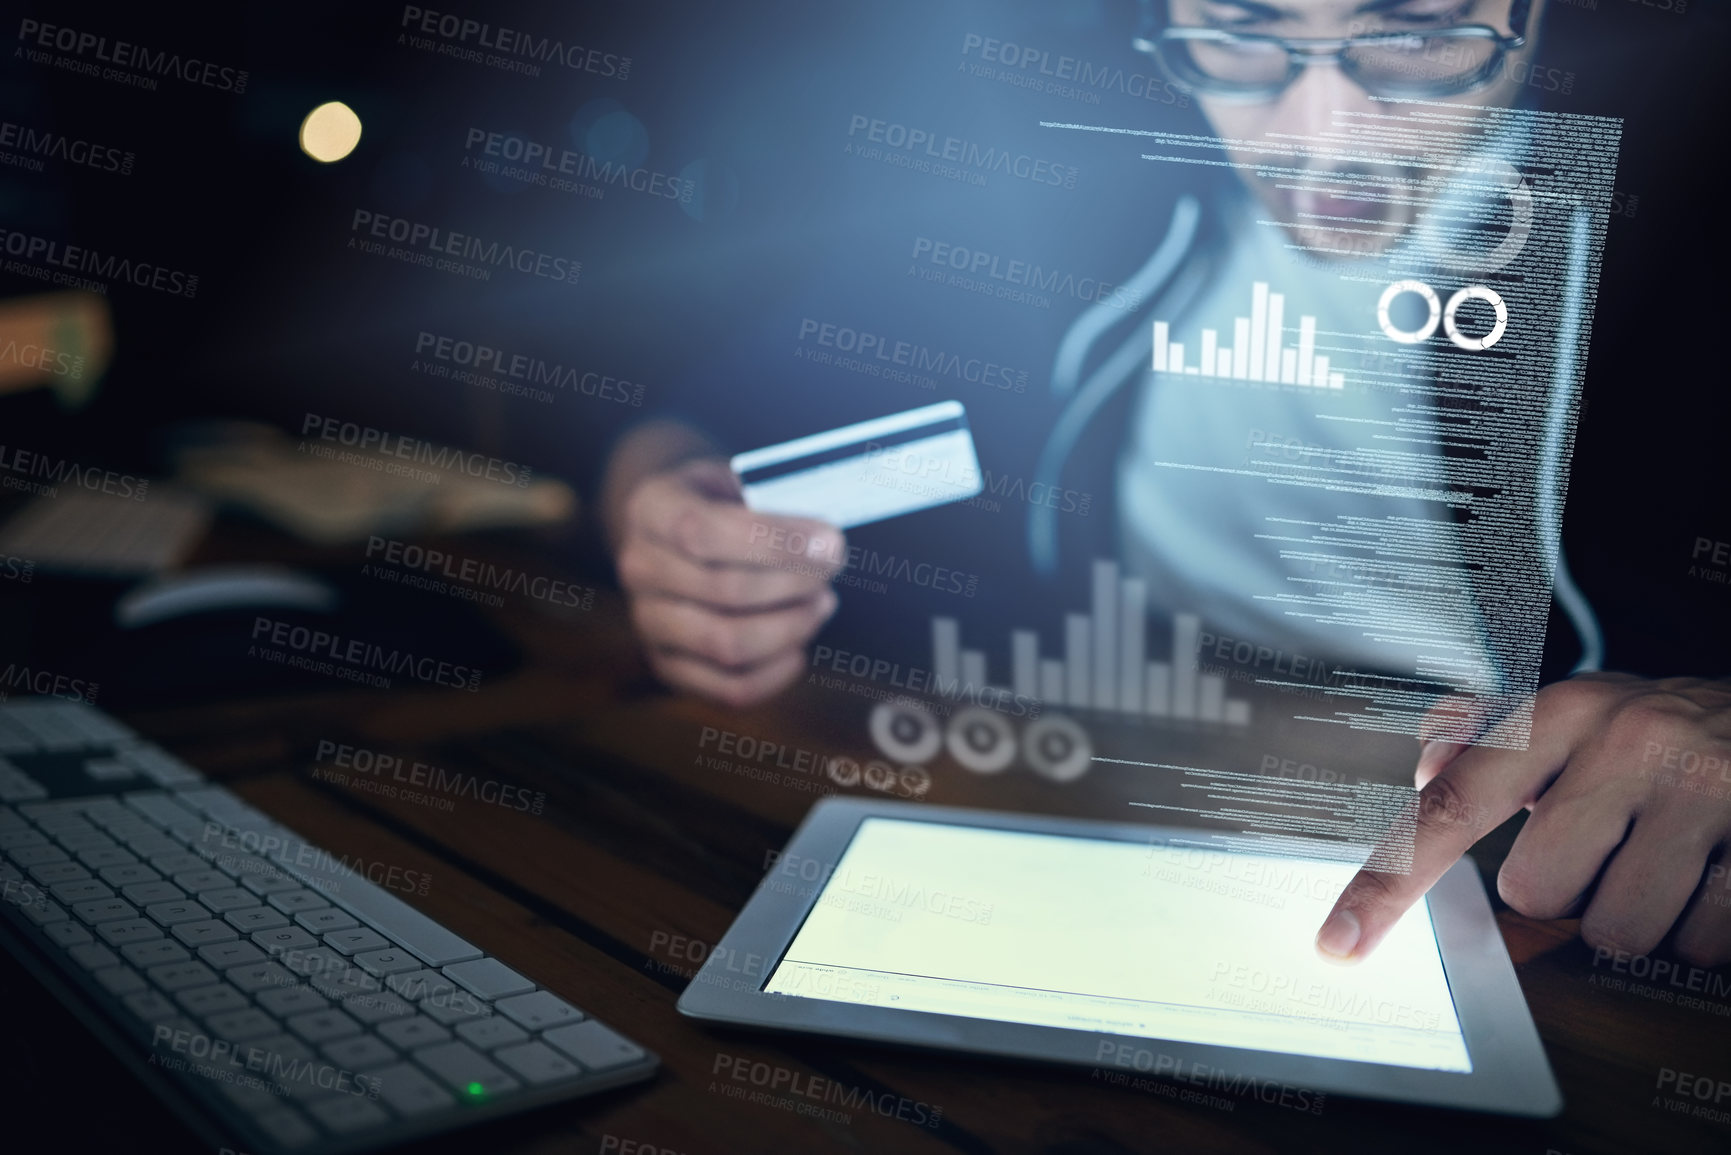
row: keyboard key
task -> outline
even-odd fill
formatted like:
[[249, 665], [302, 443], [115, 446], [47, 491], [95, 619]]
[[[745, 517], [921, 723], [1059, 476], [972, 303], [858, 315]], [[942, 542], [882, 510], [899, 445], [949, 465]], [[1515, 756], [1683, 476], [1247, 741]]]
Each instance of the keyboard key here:
[[165, 964], [150, 968], [147, 972], [153, 982], [161, 989], [172, 992], [213, 983], [218, 977], [204, 964], [194, 961]]
[[90, 873], [78, 864], [70, 862], [53, 862], [29, 867], [28, 872], [31, 877], [45, 886], [91, 878]]
[[348, 929], [358, 926], [357, 920], [346, 912], [329, 907], [299, 912], [294, 915], [294, 920], [298, 925], [315, 934], [321, 934]]
[[447, 995], [434, 996], [423, 1000], [418, 1004], [423, 1014], [446, 1026], [492, 1016], [493, 1009], [464, 990], [454, 990]]
[[484, 958], [443, 967], [443, 973], [483, 999], [489, 1000], [535, 990], [534, 984], [496, 959]]
[[485, 1051], [527, 1041], [530, 1037], [522, 1028], [500, 1016], [493, 1016], [489, 1018], [461, 1023], [454, 1028], [459, 1037], [478, 1049]]
[[520, 1089], [521, 1084], [485, 1056], [464, 1043], [452, 1041], [422, 1048], [413, 1052], [413, 1059], [463, 1098], [478, 1100], [491, 1098]]
[[375, 931], [363, 926], [351, 929], [326, 933], [323, 937], [326, 944], [346, 955], [379, 950], [390, 946], [389, 941]]
[[270, 895], [267, 900], [270, 905], [287, 914], [293, 915], [306, 911], [328, 907], [328, 901], [322, 896], [312, 891], [303, 889], [281, 891]]
[[138, 912], [131, 904], [119, 899], [110, 898], [78, 903], [73, 906], [73, 911], [83, 922], [93, 925], [124, 920], [136, 919]]
[[118, 965], [120, 961], [119, 957], [101, 944], [92, 943], [73, 947], [68, 951], [69, 956], [80, 966], [87, 970], [95, 971]]
[[231, 889], [235, 883], [229, 876], [218, 870], [200, 868], [175, 874], [173, 878], [174, 883], [190, 894], [197, 894], [206, 891]]
[[89, 931], [75, 921], [67, 920], [47, 924], [42, 929], [44, 934], [57, 945], [63, 948], [70, 948], [76, 946], [90, 944], [94, 941]]
[[256, 1009], [250, 1007], [212, 1015], [206, 1023], [217, 1037], [233, 1042], [245, 1042], [276, 1033], [281, 1029], [277, 1020]]
[[221, 889], [202, 891], [197, 896], [199, 902], [214, 913], [223, 914], [237, 910], [257, 907], [260, 903], [256, 896], [238, 886]]
[[420, 969], [420, 961], [404, 951], [394, 947], [355, 955], [354, 962], [365, 971], [379, 977], [411, 970]]
[[200, 959], [215, 969], [224, 970], [265, 961], [265, 954], [251, 943], [235, 941], [225, 941], [202, 947], [196, 951]]
[[169, 963], [189, 961], [191, 956], [183, 947], [176, 943], [165, 939], [158, 939], [128, 945], [122, 948], [120, 953], [133, 965], [142, 969]]
[[359, 1033], [361, 1029], [357, 1022], [339, 1009], [331, 1008], [287, 1018], [286, 1025], [291, 1031], [310, 1043], [316, 1044], [333, 1039]]
[[125, 885], [121, 890], [122, 897], [141, 907], [166, 902], [182, 900], [188, 897], [179, 888], [164, 880]]
[[338, 1001], [357, 996], [372, 996], [382, 992], [382, 981], [353, 966], [331, 967], [319, 973], [309, 975], [309, 985], [327, 997]]
[[558, 1053], [539, 1041], [498, 1049], [493, 1056], [498, 1062], [532, 1084], [545, 1084], [573, 1078], [582, 1074], [582, 1068], [567, 1057]]
[[41, 926], [66, 920], [69, 916], [64, 908], [45, 899], [19, 907], [25, 916], [36, 925]]
[[282, 1018], [321, 1011], [329, 1008], [329, 1002], [308, 987], [295, 986], [260, 990], [254, 996], [258, 1004], [268, 1011]]
[[299, 974], [315, 979], [328, 976], [338, 976], [352, 969], [347, 959], [324, 945], [316, 945], [312, 947], [286, 951], [279, 956], [285, 966]]
[[454, 989], [454, 983], [434, 970], [423, 970], [393, 974], [385, 977], [385, 986], [411, 1001], [418, 1001], [430, 995], [437, 989], [449, 988]]
[[228, 924], [244, 934], [289, 926], [289, 920], [283, 913], [267, 906], [253, 906], [248, 908], [228, 911], [223, 917]]
[[541, 1036], [545, 1041], [576, 1060], [587, 1070], [600, 1071], [628, 1064], [642, 1058], [647, 1052], [593, 1019], [548, 1030]]
[[97, 936], [112, 946], [119, 947], [135, 942], [145, 941], [164, 937], [160, 928], [148, 920], [134, 918], [125, 920], [101, 924], [96, 931]]
[[141, 883], [158, 882], [162, 880], [160, 874], [150, 867], [139, 863], [129, 865], [109, 866], [98, 871], [98, 876], [110, 886], [123, 887]]
[[176, 999], [187, 1012], [200, 1019], [206, 1019], [212, 1015], [246, 1009], [249, 1005], [246, 997], [232, 987], [221, 983], [177, 992]]
[[99, 871], [105, 868], [139, 864], [135, 855], [116, 846], [85, 849], [76, 853], [77, 860], [89, 869]]
[[388, 992], [376, 992], [357, 995], [344, 1000], [343, 1005], [349, 1014], [365, 1024], [370, 1025], [415, 1014], [415, 1009], [411, 1004]]
[[318, 1136], [314, 1128], [292, 1109], [286, 1107], [254, 1115], [254, 1122], [274, 1143], [284, 1149], [292, 1150], [308, 1146], [316, 1141]]
[[365, 1034], [325, 1043], [321, 1049], [326, 1057], [340, 1066], [354, 1071], [358, 1071], [394, 1062], [397, 1056], [393, 1049], [374, 1036]]
[[46, 846], [50, 844], [49, 838], [41, 832], [29, 826], [21, 826], [0, 831], [0, 851], [10, 851], [14, 849], [31, 846]]
[[339, 1097], [314, 1103], [308, 1106], [307, 1112], [333, 1133], [339, 1135], [350, 1134], [389, 1122], [389, 1115], [377, 1104], [349, 1093]]
[[262, 896], [298, 888], [299, 884], [291, 878], [275, 873], [250, 875], [242, 880], [242, 886], [256, 894]]
[[50, 892], [55, 899], [65, 904], [71, 904], [115, 897], [114, 892], [101, 882], [91, 879], [85, 879], [56, 884], [50, 887]]
[[70, 862], [70, 856], [62, 849], [45, 841], [40, 844], [7, 849], [7, 856], [18, 865], [26, 868], [38, 865]]
[[179, 848], [164, 854], [148, 856], [152, 868], [167, 876], [190, 872], [195, 872], [207, 869], [204, 860]]
[[54, 841], [75, 856], [82, 850], [109, 848], [116, 848], [116, 843], [104, 833], [86, 822], [73, 822], [56, 828], [53, 833]]
[[189, 947], [197, 948], [237, 939], [237, 933], [231, 926], [213, 919], [197, 922], [182, 923], [170, 928], [174, 937]]
[[453, 1095], [418, 1068], [407, 1062], [369, 1072], [364, 1078], [377, 1081], [379, 1088], [379, 1099], [401, 1115], [411, 1117], [450, 1107], [453, 1103]]
[[357, 876], [291, 864], [288, 868], [314, 887], [335, 882], [342, 888], [327, 897], [388, 938], [417, 956], [430, 966], [439, 966], [481, 957], [483, 952], [442, 925], [429, 918], [375, 884]]
[[145, 914], [161, 926], [168, 927], [184, 922], [204, 921], [209, 919], [211, 912], [193, 899], [183, 899], [170, 902], [153, 904], [145, 909]]
[[286, 1061], [302, 1060], [312, 1062], [316, 1057], [311, 1049], [301, 1040], [290, 1034], [284, 1033], [248, 1042], [248, 1051], [256, 1050], [266, 1057], [274, 1056]]
[[547, 991], [538, 991], [533, 993], [503, 999], [494, 1004], [497, 1010], [531, 1031], [539, 1031], [545, 1028], [580, 1021], [585, 1017], [582, 1012]]
[[147, 986], [142, 976], [130, 968], [123, 966], [115, 966], [93, 972], [93, 977], [113, 995], [122, 996], [146, 990]]
[[375, 1032], [388, 1042], [402, 1050], [409, 1050], [426, 1045], [445, 1042], [451, 1039], [450, 1032], [431, 1020], [421, 1016], [396, 1020], [379, 1025]]
[[255, 933], [250, 936], [252, 941], [268, 953], [275, 954], [292, 950], [305, 950], [319, 945], [312, 935], [298, 927], [289, 926]]
[[[244, 991], [251, 992], [281, 989], [298, 986], [296, 976], [276, 963], [267, 961], [256, 961], [231, 967], [226, 970], [225, 977], [232, 983]], [[222, 965], [208, 959], [201, 950], [200, 957], [213, 966]], [[222, 945], [247, 947], [257, 953], [250, 944], [224, 944]]]
[[122, 1002], [135, 1016], [147, 1023], [165, 1021], [180, 1014], [178, 1008], [160, 992], [146, 990], [123, 997]]

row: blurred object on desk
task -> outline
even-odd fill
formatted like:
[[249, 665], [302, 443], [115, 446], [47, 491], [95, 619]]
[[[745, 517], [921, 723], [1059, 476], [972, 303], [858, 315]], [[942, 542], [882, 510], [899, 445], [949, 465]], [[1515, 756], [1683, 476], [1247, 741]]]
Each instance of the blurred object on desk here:
[[70, 489], [37, 496], [0, 527], [0, 554], [27, 559], [40, 571], [81, 577], [118, 578], [142, 577], [178, 568], [204, 537], [213, 516], [210, 503], [198, 495], [170, 487], [152, 486], [143, 479], [121, 474], [130, 496]]
[[[480, 453], [389, 434], [350, 423], [340, 428], [358, 431], [353, 446], [338, 437], [296, 439], [268, 425], [241, 422], [219, 422], [183, 428], [173, 453], [178, 480], [218, 501], [252, 512], [308, 542], [327, 545], [359, 540], [375, 534], [406, 535], [559, 524], [575, 516], [578, 498], [569, 486], [556, 479], [532, 479], [527, 468]], [[394, 453], [362, 445], [368, 441], [394, 444]]]
[[78, 410], [92, 399], [113, 352], [113, 324], [107, 299], [90, 292], [59, 292], [26, 296], [0, 302], [0, 394], [23, 391], [47, 384], [65, 408]]

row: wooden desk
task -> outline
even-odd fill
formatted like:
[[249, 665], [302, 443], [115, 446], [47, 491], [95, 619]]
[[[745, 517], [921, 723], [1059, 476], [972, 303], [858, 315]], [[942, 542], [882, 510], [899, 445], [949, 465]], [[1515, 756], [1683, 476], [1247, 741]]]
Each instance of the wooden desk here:
[[[1731, 1019], [1723, 997], [1698, 1010], [1599, 983], [1639, 981], [1595, 962], [1571, 923], [1540, 924], [1502, 909], [1498, 919], [1568, 1104], [1563, 1117], [1543, 1124], [1327, 1097], [1319, 1114], [1214, 1091], [1210, 1102], [1178, 1102], [1183, 1085], [1111, 1086], [1096, 1073], [928, 1054], [812, 1037], [771, 1037], [713, 1030], [679, 1017], [674, 1005], [704, 947], [718, 940], [826, 781], [792, 769], [761, 780], [701, 764], [705, 726], [823, 753], [872, 758], [865, 698], [805, 684], [763, 709], [734, 712], [665, 693], [647, 679], [617, 599], [603, 592], [592, 611], [565, 610], [519, 597], [489, 612], [528, 653], [523, 667], [470, 693], [426, 689], [358, 690], [333, 681], [331, 692], [125, 715], [126, 719], [262, 809], [333, 851], [424, 873], [430, 884], [415, 904], [527, 974], [574, 998], [661, 1054], [665, 1066], [655, 1082], [426, 1146], [435, 1151], [740, 1153], [745, 1152], [1365, 1152], [1721, 1152], [1731, 1148], [1731, 1126], [1666, 1111], [1655, 1085], [1662, 1068], [1731, 1079]], [[1133, 818], [1125, 802], [1159, 796], [1160, 778], [1141, 768], [1101, 766], [1066, 786], [1019, 771], [986, 778], [939, 758], [932, 766], [931, 802]], [[1398, 782], [1410, 773], [1411, 740], [1328, 733], [1252, 730], [1237, 751], [1253, 765], [1267, 751]], [[321, 741], [434, 765], [475, 784], [414, 799], [375, 792], [388, 780], [351, 771], [347, 783], [315, 774]], [[855, 1107], [845, 1121], [740, 1098], [763, 1088], [725, 1078], [728, 1065], [760, 1062], [799, 1077], [835, 1080], [855, 1104], [870, 1096], [884, 1114]], [[1177, 763], [1216, 736], [1153, 730], [1111, 740]], [[1513, 835], [1505, 828], [1474, 852], [1489, 882]], [[509, 806], [482, 798], [483, 782], [513, 788]], [[493, 542], [488, 548], [522, 560], [528, 545]], [[510, 807], [544, 794], [539, 815]]]

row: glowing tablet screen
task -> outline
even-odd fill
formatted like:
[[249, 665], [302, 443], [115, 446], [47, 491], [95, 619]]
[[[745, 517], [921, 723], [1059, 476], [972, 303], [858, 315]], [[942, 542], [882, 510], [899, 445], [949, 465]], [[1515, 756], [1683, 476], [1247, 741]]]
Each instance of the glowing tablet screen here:
[[1425, 901], [1414, 906], [1369, 959], [1349, 968], [1325, 962], [1313, 951], [1314, 934], [1355, 869], [1352, 864], [880, 818], [866, 818], [823, 886], [821, 894], [763, 989], [768, 993], [1003, 1021], [1466, 1073], [1471, 1067]]

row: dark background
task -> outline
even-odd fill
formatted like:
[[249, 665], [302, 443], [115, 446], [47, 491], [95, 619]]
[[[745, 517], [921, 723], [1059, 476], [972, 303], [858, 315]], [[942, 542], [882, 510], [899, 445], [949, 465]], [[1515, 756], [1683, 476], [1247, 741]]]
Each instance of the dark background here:
[[[187, 418], [264, 418], [294, 432], [308, 411], [489, 452], [573, 481], [587, 505], [606, 445], [633, 422], [655, 414], [688, 414], [737, 450], [946, 396], [791, 360], [798, 317], [832, 320], [1014, 365], [1030, 374], [1026, 395], [952, 389], [968, 404], [986, 467], [1026, 477], [1055, 410], [1044, 390], [1058, 336], [1085, 304], [1060, 297], [1045, 311], [923, 284], [905, 274], [913, 236], [932, 236], [1115, 281], [1137, 268], [1163, 233], [1173, 193], [1158, 171], [1112, 141], [1038, 129], [1040, 116], [1200, 131], [1195, 109], [1108, 94], [1089, 106], [959, 74], [963, 35], [975, 31], [1146, 72], [1127, 43], [1135, 15], [1131, 2], [659, 3], [489, 6], [479, 18], [633, 57], [628, 80], [548, 67], [535, 80], [398, 46], [402, 7], [325, 3], [248, 5], [239, 11], [10, 6], [1, 26], [11, 40], [26, 15], [249, 69], [242, 97], [165, 78], [153, 93], [43, 67], [6, 52], [0, 103], [9, 119], [134, 151], [130, 176], [50, 162], [42, 174], [0, 166], [0, 218], [8, 226], [198, 273], [193, 301], [119, 283], [111, 290], [119, 351], [98, 400], [71, 416], [43, 392], [0, 399], [0, 440], [144, 472], [161, 466], [162, 432]], [[1718, 178], [1726, 27], [1722, 12], [1704, 3], [1679, 14], [1620, 0], [1601, 0], [1596, 9], [1551, 4], [1536, 62], [1575, 74], [1570, 95], [1531, 91], [1540, 107], [1624, 118], [1618, 206], [1610, 220], [1565, 526], [1568, 560], [1608, 629], [1608, 666], [1652, 674], [1723, 673], [1731, 628], [1731, 588], [1688, 576], [1695, 539], [1729, 540], [1719, 282], [1724, 247]], [[594, 201], [538, 188], [502, 188], [460, 165], [471, 125], [567, 145], [599, 118], [625, 111], [642, 130], [614, 139], [622, 159], [701, 182], [692, 206], [617, 189]], [[858, 531], [853, 541], [983, 575], [975, 613], [1029, 614], [1024, 505], [997, 515], [953, 508]], [[646, 386], [641, 410], [566, 394], [550, 407], [409, 372], [415, 334], [424, 328], [611, 374]], [[1075, 190], [996, 178], [980, 189], [844, 156], [849, 117], [857, 113], [1047, 156], [1082, 170]], [[581, 283], [570, 288], [503, 271], [483, 284], [347, 250], [357, 207], [582, 259]], [[926, 615], [946, 601], [913, 588], [853, 600], [835, 630], [905, 631], [910, 655], [920, 656]], [[301, 117], [331, 98], [348, 102], [365, 125], [359, 150], [335, 166], [312, 163], [294, 144]], [[1553, 620], [1549, 669], [1565, 669], [1576, 653], [1568, 627]], [[39, 292], [42, 283], [0, 272], [0, 289]]]

